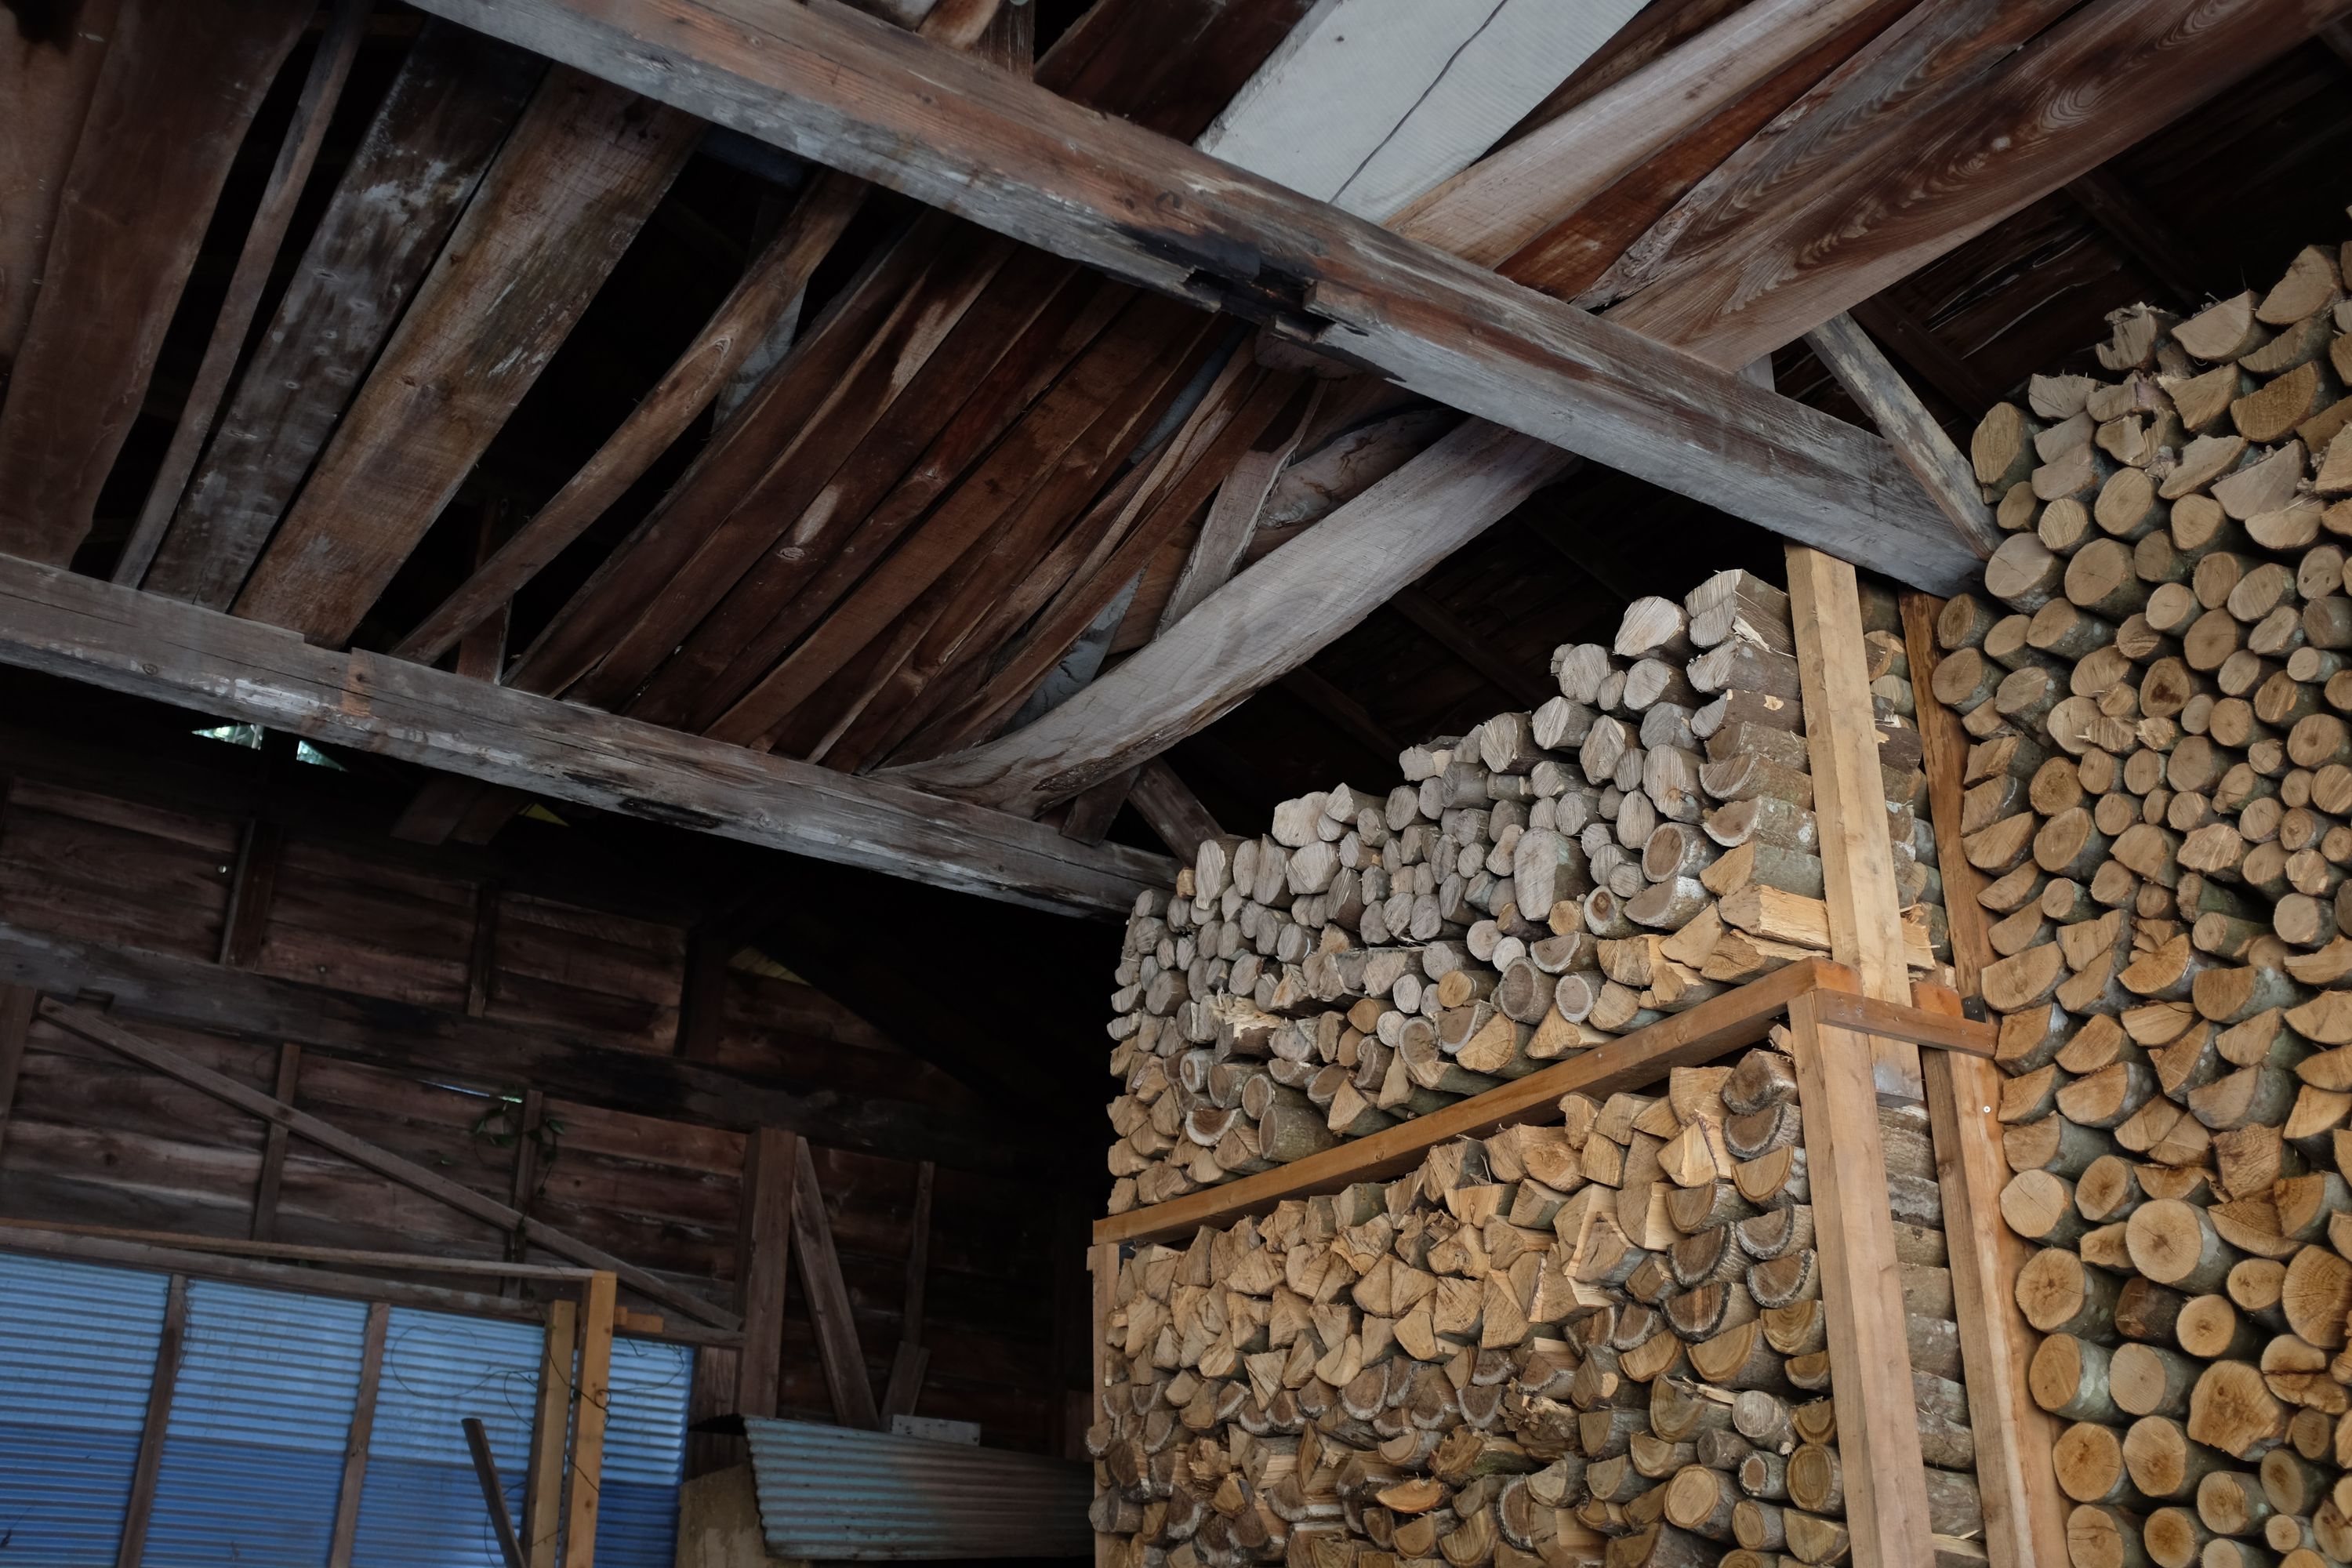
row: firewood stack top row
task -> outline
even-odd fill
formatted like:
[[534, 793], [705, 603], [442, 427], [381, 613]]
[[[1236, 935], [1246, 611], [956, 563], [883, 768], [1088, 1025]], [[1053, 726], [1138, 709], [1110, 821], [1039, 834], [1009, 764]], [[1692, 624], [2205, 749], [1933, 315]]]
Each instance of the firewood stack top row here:
[[2029, 1372], [2032, 1398], [2058, 1417], [2056, 1479], [2073, 1506], [2068, 1545], [2078, 1567], [2323, 1568], [2352, 1558], [2352, 603], [2344, 577], [2352, 532], [2352, 247], [2307, 247], [2274, 286], [2216, 303], [2184, 320], [2143, 307], [2117, 313], [2096, 359], [2105, 374], [2035, 376], [2024, 402], [1997, 406], [1976, 431], [1970, 457], [2009, 537], [1986, 568], [1984, 595], [1956, 597], [1940, 613], [1932, 688], [1969, 731], [1961, 850], [1979, 874], [1992, 952], [1981, 991], [2000, 1020], [2006, 1224], [2038, 1247], [2014, 1284], [2020, 1308], [2042, 1335]]
[[[1280, 1205], [1268, 1215], [1198, 1232], [1187, 1247], [1143, 1245], [1121, 1263], [1106, 1333], [1107, 1373], [1087, 1443], [1098, 1467], [1095, 1527], [1118, 1539], [1118, 1568], [1226, 1568], [1281, 1561], [1295, 1568], [1558, 1568], [1599, 1562], [1610, 1568], [1757, 1568], [1842, 1562], [1849, 1546], [1796, 1075], [1779, 1048], [1757, 1048], [1725, 1066], [1675, 1069], [1659, 1094], [1567, 1095], [1554, 1119], [1438, 1146], [1407, 1176]], [[1982, 1563], [1981, 1521], [1934, 1163], [1922, 1114], [1894, 1109], [1882, 1116], [1933, 1528], [1944, 1568]]]
[[[1628, 607], [1613, 643], [1562, 646], [1552, 659], [1559, 696], [1402, 753], [1402, 782], [1382, 792], [1345, 784], [1282, 803], [1265, 836], [1205, 841], [1171, 891], [1140, 898], [1129, 923], [1112, 1001], [1111, 1213], [1160, 1202], [1379, 1131], [1646, 1026], [1831, 945], [1790, 603], [1780, 588], [1738, 570], [1712, 576], [1681, 602], [1645, 597]], [[1866, 646], [1909, 964], [1927, 973], [1949, 956], [1907, 666], [1892, 595], [1865, 592]]]

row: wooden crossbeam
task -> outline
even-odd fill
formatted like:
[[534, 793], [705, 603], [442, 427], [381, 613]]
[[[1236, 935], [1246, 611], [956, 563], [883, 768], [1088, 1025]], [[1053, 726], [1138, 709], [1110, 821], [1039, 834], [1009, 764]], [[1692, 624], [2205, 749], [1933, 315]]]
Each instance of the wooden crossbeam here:
[[689, 111], [1160, 291], [1270, 322], [1282, 333], [1370, 364], [1414, 390], [1930, 588], [1957, 586], [1971, 562], [1942, 520], [1894, 479], [1900, 467], [1881, 441], [1727, 374], [1698, 370], [1652, 342], [1130, 124], [1082, 108], [1008, 73], [835, 7], [766, 6], [752, 21], [709, 0], [428, 0], [425, 9], [545, 53]]
[[0, 558], [0, 661], [584, 805], [1055, 910], [1124, 916], [1142, 888], [1163, 885], [1171, 875], [1163, 858], [1113, 846], [1078, 846], [1048, 827], [930, 796], [899, 784], [854, 777], [368, 653], [338, 654], [312, 647], [290, 632], [75, 576], [58, 569]]

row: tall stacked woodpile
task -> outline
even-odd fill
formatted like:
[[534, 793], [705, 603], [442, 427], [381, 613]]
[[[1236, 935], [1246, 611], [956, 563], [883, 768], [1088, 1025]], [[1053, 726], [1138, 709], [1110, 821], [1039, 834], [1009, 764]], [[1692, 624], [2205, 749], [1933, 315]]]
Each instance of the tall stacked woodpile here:
[[[1737, 570], [1711, 577], [1681, 603], [1645, 597], [1627, 609], [1613, 645], [1562, 646], [1552, 661], [1559, 696], [1402, 753], [1402, 782], [1383, 793], [1344, 784], [1281, 804], [1265, 836], [1208, 840], [1169, 893], [1144, 896], [1129, 921], [1113, 1002], [1112, 1213], [1164, 1200], [1381, 1130], [1653, 1023], [1831, 945], [1789, 602], [1780, 589]], [[1871, 593], [1868, 637], [1892, 838], [1913, 968], [1935, 966], [1945, 928], [1905, 653], [1891, 595]]]
[[2028, 1379], [2033, 1398], [2067, 1423], [2055, 1450], [2075, 1563], [2315, 1567], [2352, 1560], [2352, 1355], [2346, 1351], [2352, 1276], [2352, 601], [2344, 581], [2352, 509], [2351, 254], [2313, 247], [2277, 282], [2179, 319], [2143, 307], [2118, 313], [2097, 374], [2036, 376], [2024, 404], [1997, 406], [1976, 432], [1971, 458], [2011, 536], [1987, 567], [1984, 596], [1954, 598], [1940, 615], [1934, 693], [1965, 716], [1964, 854], [1981, 874], [1994, 952], [1982, 992], [1999, 1016], [2009, 1226], [2040, 1247], [2015, 1285], [2022, 1311], [2042, 1334]]
[[[1393, 1568], [1400, 1563], [1554, 1568], [1579, 1563], [1740, 1568], [1839, 1563], [1849, 1546], [1796, 1076], [1779, 1049], [1756, 1048], [1727, 1066], [1675, 1069], [1659, 1095], [1566, 1096], [1555, 1120], [1436, 1146], [1410, 1175], [1297, 1202], [1176, 1247], [1144, 1245], [1122, 1264], [1106, 1334], [1109, 1373], [1087, 1445], [1099, 1463], [1096, 1528], [1122, 1537], [1123, 1568], [1224, 1568], [1281, 1560], [1296, 1568]], [[1982, 1563], [1981, 1525], [1934, 1163], [1921, 1116], [1889, 1110], [1883, 1120], [1933, 1527], [1946, 1563]]]

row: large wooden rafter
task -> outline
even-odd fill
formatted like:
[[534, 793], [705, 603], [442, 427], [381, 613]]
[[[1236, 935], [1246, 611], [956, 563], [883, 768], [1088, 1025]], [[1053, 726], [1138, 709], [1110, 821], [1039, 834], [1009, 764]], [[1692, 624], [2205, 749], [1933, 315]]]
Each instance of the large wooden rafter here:
[[568, 0], [431, 0], [426, 7], [747, 133], [1158, 290], [1271, 321], [1278, 331], [1374, 367], [1410, 388], [1926, 586], [1956, 584], [1975, 560], [1876, 437], [1660, 348], [1481, 270], [961, 55], [836, 8], [733, 0], [621, 0], [592, 7]]

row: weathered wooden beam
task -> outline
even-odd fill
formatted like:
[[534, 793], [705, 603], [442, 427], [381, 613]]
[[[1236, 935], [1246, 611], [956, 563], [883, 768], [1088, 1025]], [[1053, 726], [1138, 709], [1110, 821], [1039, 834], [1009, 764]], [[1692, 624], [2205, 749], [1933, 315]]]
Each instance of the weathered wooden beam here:
[[1284, 334], [1371, 365], [1414, 390], [1929, 587], [1955, 586], [1971, 563], [1940, 520], [1893, 479], [1899, 464], [1878, 440], [1727, 375], [1695, 371], [1685, 360], [1435, 249], [1395, 236], [1126, 122], [1083, 109], [1005, 72], [834, 7], [764, 7], [755, 25], [702, 0], [429, 0], [426, 9], [524, 45], [688, 110], [1158, 290], [1268, 321]]
[[1139, 889], [1169, 879], [1164, 860], [1129, 849], [1076, 845], [1046, 827], [929, 795], [900, 784], [850, 776], [368, 653], [338, 654], [312, 647], [290, 632], [0, 557], [0, 661], [466, 774], [493, 784], [1045, 909], [1124, 916]]
[[877, 1430], [883, 1426], [864, 1361], [828, 1216], [808, 1143], [803, 1139], [794, 1150], [795, 1173], [791, 1196], [793, 1230], [801, 1256], [801, 1269], [824, 1373], [838, 1425]]
[[1806, 342], [1843, 389], [1868, 415], [1969, 546], [1988, 560], [2003, 537], [1978, 488], [1971, 467], [1906, 383], [1851, 315], [1841, 312], [1807, 333]]
[[770, 1416], [777, 1413], [784, 1316], [793, 1231], [792, 1220], [800, 1140], [789, 1131], [763, 1127], [753, 1130], [746, 1141], [739, 1214], [737, 1304], [743, 1319], [743, 1343], [739, 1355], [734, 1415]]
[[389, 1304], [372, 1302], [363, 1332], [362, 1363], [352, 1419], [346, 1431], [344, 1460], [328, 1557], [328, 1568], [350, 1568], [355, 1540], [388, 1335]]
[[184, 1275], [171, 1276], [146, 1408], [117, 1552], [117, 1568], [138, 1568], [142, 1559], [177, 1375], [184, 1354], [188, 1309], [188, 1280]]
[[1163, 758], [1154, 758], [1136, 771], [1129, 796], [1139, 816], [1178, 858], [1187, 860], [1197, 852], [1200, 845], [1223, 831], [1204, 805]]

